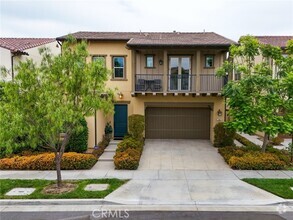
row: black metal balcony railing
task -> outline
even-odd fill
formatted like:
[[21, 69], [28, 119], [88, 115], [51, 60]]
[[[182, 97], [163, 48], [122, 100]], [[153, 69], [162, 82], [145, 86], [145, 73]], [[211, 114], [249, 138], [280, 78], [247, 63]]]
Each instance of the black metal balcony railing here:
[[187, 92], [210, 93], [216, 93], [221, 92], [223, 86], [227, 83], [228, 79], [227, 77], [219, 77], [214, 74], [199, 74], [199, 82], [197, 82], [197, 75], [189, 74], [169, 74], [164, 80], [164, 74], [135, 74], [135, 92], [161, 92], [165, 91], [170, 92]]
[[225, 84], [227, 83], [227, 77], [219, 77], [214, 74], [200, 74], [200, 92], [206, 92], [211, 93], [216, 92], [220, 92]]
[[163, 91], [163, 74], [136, 74], [135, 77], [135, 91], [148, 92], [148, 91], [155, 92], [159, 92]]
[[180, 74], [182, 75], [174, 74], [169, 74], [168, 77], [168, 91], [177, 91], [181, 92], [188, 91], [195, 91], [195, 79], [196, 75], [186, 74]]

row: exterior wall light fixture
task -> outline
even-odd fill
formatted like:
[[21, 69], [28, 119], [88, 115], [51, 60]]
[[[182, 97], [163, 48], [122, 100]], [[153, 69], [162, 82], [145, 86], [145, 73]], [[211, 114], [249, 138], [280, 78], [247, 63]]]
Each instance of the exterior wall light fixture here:
[[222, 116], [222, 111], [219, 109], [217, 112], [218, 117], [219, 116]]
[[160, 59], [159, 61], [159, 65], [163, 65], [163, 60]]
[[123, 94], [124, 93], [120, 92], [118, 94], [119, 99], [123, 99]]

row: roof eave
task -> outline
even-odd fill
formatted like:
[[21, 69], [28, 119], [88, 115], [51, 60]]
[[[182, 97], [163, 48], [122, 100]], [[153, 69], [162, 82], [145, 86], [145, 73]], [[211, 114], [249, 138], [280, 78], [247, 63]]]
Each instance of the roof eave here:
[[189, 45], [191, 44], [171, 44], [173, 45], [167, 44], [127, 44], [127, 47], [130, 48], [152, 48], [156, 47], [161, 48], [175, 48], [173, 47], [182, 48], [186, 48], [190, 47], [194, 48], [203, 47], [208, 48], [206, 47], [219, 48], [229, 48], [232, 44], [197, 44]]

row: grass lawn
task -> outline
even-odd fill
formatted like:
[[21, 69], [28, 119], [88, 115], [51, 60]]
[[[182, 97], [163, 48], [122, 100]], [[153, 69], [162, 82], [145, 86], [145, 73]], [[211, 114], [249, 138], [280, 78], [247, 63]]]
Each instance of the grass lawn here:
[[288, 199], [293, 199], [293, 189], [292, 191], [290, 187], [293, 187], [293, 179], [243, 179], [243, 181], [265, 190], [283, 198]]
[[[66, 199], [79, 198], [83, 199], [90, 198], [103, 198], [118, 188], [126, 182], [125, 180], [113, 179], [97, 179], [75, 180], [65, 180], [62, 182], [68, 182], [77, 184], [77, 188], [71, 192], [59, 194], [43, 194], [42, 192], [43, 188], [49, 185], [56, 183], [56, 181], [50, 180], [36, 180], [38, 179], [30, 180], [8, 179], [0, 179], [0, 199]], [[37, 189], [30, 195], [24, 196], [6, 196], [5, 194], [12, 189], [18, 187], [33, 187]], [[89, 184], [93, 184], [96, 183], [101, 183], [105, 184], [105, 183], [109, 184], [108, 190], [100, 191], [84, 191], [84, 187]]]

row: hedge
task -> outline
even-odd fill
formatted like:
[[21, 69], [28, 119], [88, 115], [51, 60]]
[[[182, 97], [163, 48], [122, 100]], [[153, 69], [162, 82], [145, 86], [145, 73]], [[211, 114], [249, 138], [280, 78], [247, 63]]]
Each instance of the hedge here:
[[145, 128], [145, 120], [143, 115], [142, 115], [135, 114], [128, 117], [129, 126], [129, 135], [134, 138], [138, 140], [144, 139], [143, 138], [143, 132]]
[[[55, 164], [55, 160], [54, 162], [55, 157], [54, 153], [42, 153], [42, 154], [27, 156], [18, 156], [10, 158], [4, 158], [0, 160], [0, 169], [3, 170], [11, 169], [12, 170], [56, 170]], [[91, 154], [83, 154], [72, 152], [64, 153], [62, 158], [61, 167], [62, 170], [88, 169], [89, 169], [95, 164], [97, 160], [95, 156]]]
[[110, 143], [110, 139], [109, 136], [104, 135], [103, 138], [103, 140], [98, 143], [98, 147], [97, 149], [95, 148], [92, 153], [97, 159], [102, 155], [105, 149], [109, 144]]
[[143, 140], [138, 140], [131, 137], [128, 137], [123, 139], [123, 141], [118, 144], [114, 158], [114, 164], [116, 169], [134, 170], [138, 168], [140, 159], [143, 149], [143, 144], [144, 144]]
[[229, 129], [225, 127], [223, 122], [220, 122], [219, 124], [218, 122], [214, 128], [214, 146], [217, 147], [221, 147], [230, 146], [234, 145], [234, 141], [235, 135], [236, 134], [235, 130], [231, 129]]
[[245, 154], [241, 157], [233, 156], [229, 159], [229, 166], [234, 169], [249, 170], [277, 170], [284, 169], [285, 165], [286, 164], [282, 161], [281, 161], [277, 155], [270, 153], [252, 152], [254, 153], [249, 153]]
[[82, 153], [86, 151], [88, 147], [88, 129], [86, 120], [84, 118], [80, 120], [80, 124], [82, 128], [82, 130], [74, 132], [71, 136], [65, 150], [67, 152], [73, 152]]
[[131, 137], [127, 137], [129, 138], [126, 138], [121, 142], [118, 144], [117, 149], [118, 152], [122, 152], [128, 149], [128, 148], [135, 149], [139, 151], [141, 154], [143, 147], [143, 142], [138, 140]]
[[137, 150], [135, 149], [129, 148], [122, 152], [116, 152], [114, 159], [115, 168], [118, 169], [135, 170], [138, 168], [139, 164], [140, 157], [141, 153]]
[[267, 147], [267, 152], [265, 153], [260, 152], [260, 148], [252, 147], [242, 147], [228, 146], [223, 148], [219, 148], [218, 151], [223, 157], [226, 162], [231, 168], [236, 169], [260, 170], [275, 170], [282, 169], [286, 166], [290, 164], [288, 153], [282, 150], [275, 149], [271, 147]]

